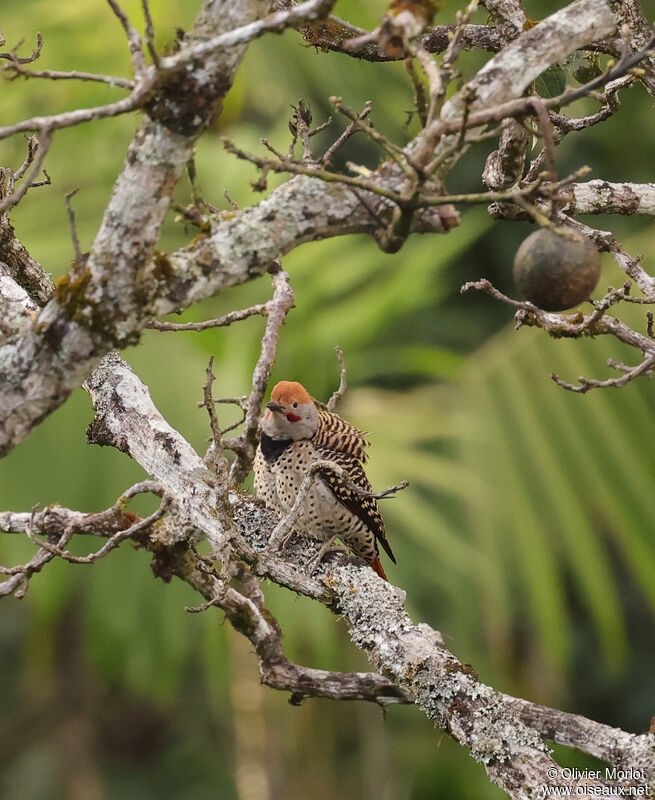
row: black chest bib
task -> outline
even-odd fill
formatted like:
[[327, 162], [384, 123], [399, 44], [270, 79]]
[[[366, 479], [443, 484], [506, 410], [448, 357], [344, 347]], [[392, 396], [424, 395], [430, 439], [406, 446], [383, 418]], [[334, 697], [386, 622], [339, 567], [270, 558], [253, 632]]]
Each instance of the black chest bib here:
[[288, 447], [293, 443], [293, 439], [273, 439], [262, 431], [260, 445], [263, 456], [267, 462], [275, 461], [284, 451]]

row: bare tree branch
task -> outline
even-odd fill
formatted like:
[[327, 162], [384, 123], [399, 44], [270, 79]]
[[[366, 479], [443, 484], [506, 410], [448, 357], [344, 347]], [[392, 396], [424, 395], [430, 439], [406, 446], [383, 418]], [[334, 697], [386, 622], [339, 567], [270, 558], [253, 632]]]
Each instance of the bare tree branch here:
[[[7, 389], [0, 412], [0, 452], [6, 452], [6, 445], [24, 437], [37, 419], [64, 401], [74, 386], [86, 378], [102, 353], [115, 344], [133, 341], [144, 320], [137, 298], [157, 278], [152, 273], [151, 261], [174, 186], [188, 162], [197, 136], [207, 126], [231, 84], [244, 47], [238, 46], [219, 50], [198, 61], [199, 79], [188, 78], [184, 93], [178, 92], [173, 78], [150, 100], [149, 115], [135, 136], [83, 271], [60, 283], [58, 297], [42, 313], [38, 326], [0, 350], [0, 378]], [[227, 0], [207, 1], [187, 39], [199, 43], [235, 29], [258, 17], [266, 10], [267, 0], [249, 0], [236, 6]], [[30, 373], [49, 376], [25, 393], [24, 378]], [[211, 89], [205, 84], [212, 78]]]
[[[217, 485], [217, 479], [186, 441], [166, 423], [152, 403], [146, 388], [134, 383], [135, 375], [116, 353], [110, 353], [83, 387], [92, 395], [97, 416], [87, 431], [88, 441], [101, 445], [112, 445], [128, 454], [144, 467], [150, 476], [164, 487], [178, 505], [178, 516], [200, 526], [219, 552], [229, 541], [229, 523], [220, 513], [222, 487]], [[117, 408], [112, 401], [122, 390], [127, 390], [130, 384], [140, 393], [143, 402], [139, 407], [132, 406], [132, 414]], [[193, 495], [186, 496], [186, 488], [192, 479], [187, 469], [196, 473], [193, 481], [196, 486]], [[145, 432], [153, 431], [153, 425], [157, 431], [156, 437], [144, 437]]]
[[[295, 297], [277, 259], [303, 242], [360, 231], [373, 235], [385, 252], [398, 249], [411, 232], [446, 232], [460, 222], [452, 203], [494, 202], [491, 214], [532, 217], [548, 227], [575, 226], [608, 251], [646, 296], [631, 297], [630, 282], [593, 302], [591, 313], [552, 314], [502, 294], [486, 280], [463, 286], [481, 290], [516, 309], [516, 326], [535, 325], [558, 337], [610, 335], [641, 353], [638, 365], [607, 362], [621, 374], [604, 380], [581, 378], [577, 385], [553, 378], [571, 391], [620, 386], [655, 371], [653, 312], [642, 334], [608, 313], [619, 302], [655, 303], [655, 281], [609, 232], [593, 230], [572, 217], [583, 213], [655, 214], [655, 184], [580, 182], [581, 170], [558, 182], [555, 148], [567, 134], [601, 123], [617, 111], [619, 89], [639, 80], [653, 92], [654, 39], [637, 0], [577, 0], [532, 27], [519, 0], [485, 0], [495, 27], [469, 25], [476, 3], [457, 15], [457, 25], [425, 29], [433, 4], [418, 1], [397, 13], [391, 5], [374, 32], [361, 31], [329, 14], [334, 0], [275, 0], [272, 14], [269, 0], [206, 0], [193, 28], [174, 54], [157, 52], [148, 2], [143, 0], [146, 57], [141, 37], [116, 0], [107, 0], [127, 36], [135, 80], [78, 72], [25, 69], [40, 56], [41, 37], [32, 56], [0, 53], [13, 76], [100, 81], [129, 91], [119, 102], [16, 122], [0, 129], [0, 139], [27, 130], [39, 131], [40, 147], [32, 136], [24, 164], [0, 174], [0, 329], [7, 341], [0, 342], [0, 454], [6, 453], [83, 380], [96, 410], [88, 441], [118, 448], [139, 463], [153, 479], [129, 490], [110, 510], [90, 515], [54, 507], [30, 514], [0, 513], [0, 528], [27, 535], [38, 550], [28, 563], [1, 568], [0, 595], [24, 595], [31, 576], [56, 557], [75, 563], [92, 564], [128, 538], [152, 552], [154, 573], [165, 580], [177, 575], [205, 600], [191, 612], [219, 608], [254, 647], [264, 684], [290, 692], [292, 703], [310, 696], [415, 704], [483, 764], [490, 778], [514, 798], [541, 797], [549, 787], [568, 787], [572, 792], [607, 793], [611, 787], [588, 776], [561, 777], [541, 737], [581, 749], [621, 768], [642, 769], [655, 780], [655, 736], [631, 734], [495, 692], [445, 647], [439, 633], [408, 618], [403, 591], [379, 580], [371, 569], [335, 553], [321, 563], [326, 546], [300, 537], [282, 557], [279, 546], [288, 539], [304, 496], [319, 471], [340, 469], [320, 461], [309, 470], [289, 516], [280, 519], [236, 487], [249, 472], [257, 443], [259, 416], [283, 323]], [[193, 183], [192, 147], [221, 105], [246, 45], [258, 36], [296, 26], [311, 44], [369, 60], [408, 59], [422, 132], [404, 148], [391, 141], [369, 123], [370, 103], [358, 114], [334, 97], [333, 106], [351, 122], [320, 159], [312, 153], [311, 138], [330, 122], [314, 127], [307, 104], [294, 105], [291, 147], [286, 155], [263, 141], [272, 157], [260, 158], [232, 145], [232, 151], [261, 168], [260, 189], [271, 170], [298, 174], [254, 207], [222, 214], [193, 192], [186, 218], [200, 226], [200, 237], [171, 255], [155, 252], [175, 184], [186, 168]], [[5, 214], [34, 186], [54, 130], [137, 109], [145, 112], [87, 260], [75, 240], [76, 264], [55, 291], [42, 269], [16, 239]], [[242, 435], [225, 443], [216, 412], [211, 358], [202, 392], [213, 438], [204, 460], [161, 415], [140, 380], [111, 348], [134, 343], [144, 328], [181, 331], [224, 326], [256, 314], [266, 316], [266, 326], [249, 396], [229, 399], [244, 411]], [[256, 574], [318, 601], [346, 620], [353, 642], [369, 655], [379, 673], [333, 673], [295, 664], [284, 655], [280, 626], [266, 607]], [[152, 321], [267, 271], [273, 272], [274, 295], [268, 302], [197, 324]], [[583, 47], [613, 53], [619, 61], [597, 78], [556, 98], [538, 99], [530, 85], [543, 71]], [[498, 148], [488, 159], [483, 178], [492, 191], [445, 194], [445, 177], [470, 144], [501, 135]], [[352, 134], [363, 132], [387, 159], [376, 170], [350, 163], [348, 176], [331, 169], [332, 156]], [[448, 101], [458, 53], [472, 46], [500, 51]], [[162, 497], [159, 509], [143, 520], [125, 510], [128, 500], [142, 490]], [[78, 531], [107, 539], [93, 554], [77, 557], [66, 547]], [[559, 108], [589, 95], [601, 104], [595, 114], [567, 119]], [[534, 124], [544, 146], [523, 177]], [[340, 349], [341, 382], [326, 406], [333, 409], [348, 385]], [[210, 558], [196, 551], [198, 532], [213, 545]], [[405, 487], [404, 482], [371, 497], [383, 498]], [[237, 453], [229, 470], [223, 447]], [[319, 563], [318, 577], [305, 567]]]
[[104, 511], [87, 513], [71, 510], [57, 504], [46, 507], [43, 511], [32, 514], [28, 512], [0, 512], [0, 530], [9, 533], [26, 533], [31, 522], [32, 530], [49, 537], [60, 536], [66, 529], [70, 529], [73, 534], [80, 533], [97, 536], [110, 536], [129, 527], [134, 521], [134, 515], [125, 514], [125, 505], [138, 494], [149, 493], [162, 496], [161, 486], [153, 481], [144, 481], [134, 485], [124, 492], [114, 505]]
[[[353, 48], [352, 40], [363, 39], [367, 32], [331, 14], [327, 20], [316, 22], [308, 26], [300, 27], [300, 31], [308, 43], [320, 49], [339, 53], [359, 59], [375, 62], [396, 60], [403, 58], [402, 54], [396, 53], [384, 48], [375, 40], [368, 40]], [[496, 28], [486, 25], [468, 25], [464, 28], [462, 45], [468, 50], [483, 50], [495, 52], [501, 48], [502, 40]], [[455, 26], [443, 24], [427, 28], [420, 38], [420, 44], [427, 52], [434, 53], [443, 52], [448, 46]], [[280, 8], [289, 8], [292, 4], [287, 0], [276, 0], [276, 6]]]
[[70, 563], [87, 565], [95, 563], [107, 555], [124, 541], [134, 537], [150, 528], [157, 521], [162, 518], [168, 507], [168, 502], [165, 496], [158, 509], [152, 514], [145, 518], [134, 522], [130, 527], [115, 533], [97, 550], [85, 556], [77, 556], [59, 545], [53, 545], [46, 541], [40, 540], [34, 535], [31, 523], [28, 527], [28, 536], [36, 545], [50, 553], [57, 556]]
[[[630, 282], [619, 289], [612, 289], [599, 301], [594, 301], [595, 309], [592, 314], [584, 315], [579, 312], [569, 315], [544, 311], [528, 301], [515, 300], [503, 294], [486, 279], [468, 283], [461, 287], [462, 293], [474, 289], [483, 291], [495, 298], [517, 309], [515, 317], [516, 328], [527, 326], [539, 327], [557, 338], [577, 338], [588, 336], [609, 335], [634, 348], [642, 354], [642, 362], [636, 366], [625, 368], [624, 373], [621, 377], [601, 381], [581, 377], [577, 386], [561, 380], [554, 372], [551, 377], [557, 383], [564, 388], [578, 393], [585, 393], [593, 388], [620, 388], [638, 376], [645, 374], [651, 374], [655, 366], [655, 340], [632, 329], [622, 321], [607, 315], [607, 310], [616, 303], [622, 300], [629, 300]], [[655, 298], [650, 297], [646, 302], [655, 302]]]
[[[597, 0], [578, 0], [548, 17], [516, 38], [478, 72], [470, 86], [466, 86], [444, 105], [440, 118], [425, 130], [420, 143], [413, 154], [420, 163], [426, 164], [448, 151], [453, 142], [449, 126], [459, 127], [468, 105], [466, 99], [473, 92], [475, 99], [468, 109], [467, 127], [475, 127], [484, 122], [499, 121], [514, 114], [508, 113], [511, 99], [520, 97], [532, 81], [552, 64], [593, 41], [611, 35], [617, 26], [610, 4]], [[446, 162], [449, 166], [466, 151], [460, 147], [456, 153], [450, 153]]]
[[[206, 37], [199, 37], [193, 34], [186, 40], [194, 43], [183, 47], [173, 55], [161, 58], [157, 65], [145, 66], [140, 37], [115, 0], [107, 1], [125, 29], [130, 45], [136, 80], [129, 96], [119, 101], [88, 109], [80, 109], [46, 117], [38, 116], [0, 128], [0, 140], [21, 132], [36, 131], [53, 131], [86, 122], [121, 115], [151, 103], [151, 94], [165, 88], [171, 77], [183, 71], [185, 67], [196, 60], [221, 61], [231, 61], [233, 51], [239, 54], [244, 45], [268, 32], [280, 32], [286, 28], [323, 15], [333, 4], [335, 0], [310, 0], [288, 11], [272, 14], [263, 19], [239, 25], [248, 15], [247, 8], [236, 8], [221, 18], [216, 14], [213, 19], [213, 26], [222, 32]], [[247, 5], [251, 7], [258, 6], [260, 14], [264, 12], [268, 4], [261, 0], [248, 0]], [[234, 21], [238, 22], [234, 27], [228, 27]]]

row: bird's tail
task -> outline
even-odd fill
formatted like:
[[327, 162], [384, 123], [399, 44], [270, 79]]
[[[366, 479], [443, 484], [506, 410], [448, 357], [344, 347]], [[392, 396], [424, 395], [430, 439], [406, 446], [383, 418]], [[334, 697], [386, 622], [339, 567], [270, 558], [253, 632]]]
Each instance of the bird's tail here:
[[377, 556], [374, 560], [370, 562], [370, 565], [379, 576], [386, 581], [388, 581], [387, 577], [382, 566], [379, 556]]

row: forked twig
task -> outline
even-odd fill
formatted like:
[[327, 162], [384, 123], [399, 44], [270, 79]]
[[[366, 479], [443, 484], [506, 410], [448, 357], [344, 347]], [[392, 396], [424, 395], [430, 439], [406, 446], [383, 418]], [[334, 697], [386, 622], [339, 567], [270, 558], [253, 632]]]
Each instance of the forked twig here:
[[89, 565], [94, 563], [105, 556], [125, 540], [145, 531], [165, 515], [170, 504], [170, 500], [164, 496], [157, 510], [152, 514], [136, 522], [128, 528], [118, 532], [110, 537], [103, 546], [96, 551], [86, 556], [77, 556], [69, 551], [38, 538], [34, 533], [31, 524], [27, 531], [28, 537], [38, 546], [52, 554], [57, 556], [70, 563]]
[[[18, 204], [32, 186], [49, 184], [50, 180], [46, 172], [46, 182], [36, 182], [37, 176], [42, 167], [43, 163], [51, 144], [51, 134], [49, 130], [43, 130], [38, 141], [38, 145], [33, 152], [33, 162], [28, 174], [24, 178], [20, 188], [12, 192], [0, 201], [0, 213], [4, 212], [8, 209]], [[19, 169], [23, 170], [23, 165]]]

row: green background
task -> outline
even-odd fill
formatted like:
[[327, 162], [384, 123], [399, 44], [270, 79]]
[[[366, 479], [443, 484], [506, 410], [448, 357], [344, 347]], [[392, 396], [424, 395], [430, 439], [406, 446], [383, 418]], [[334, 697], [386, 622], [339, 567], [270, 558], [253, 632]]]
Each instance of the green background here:
[[[532, 227], [524, 223], [492, 222], [483, 208], [462, 209], [462, 225], [446, 236], [411, 237], [399, 253], [386, 256], [365, 236], [303, 245], [283, 260], [298, 297], [281, 336], [274, 378], [301, 379], [316, 397], [327, 398], [339, 380], [334, 344], [345, 349], [351, 387], [340, 412], [371, 433], [370, 479], [377, 488], [409, 478], [411, 487], [383, 507], [398, 566], [386, 565], [390, 579], [407, 590], [411, 614], [445, 632], [449, 646], [495, 688], [638, 731], [646, 730], [655, 706], [655, 508], [651, 498], [655, 463], [655, 394], [647, 378], [621, 389], [574, 397], [555, 386], [548, 377], [607, 376], [606, 358], [635, 359], [612, 340], [554, 341], [536, 330], [514, 331], [509, 311], [485, 296], [458, 294], [463, 281], [486, 276], [510, 294], [512, 254]], [[184, 585], [153, 580], [146, 555], [127, 544], [93, 567], [54, 563], [34, 578], [24, 600], [4, 599], [0, 616], [0, 796], [9, 800], [163, 798], [266, 800], [270, 798], [429, 799], [501, 797], [468, 755], [411, 707], [377, 708], [363, 704], [310, 700], [297, 709], [284, 696], [259, 686], [255, 657], [214, 610], [194, 616], [183, 609], [199, 601]], [[375, 125], [401, 145], [416, 132], [415, 120], [405, 127], [412, 94], [402, 65], [364, 63], [307, 47], [297, 33], [257, 40], [250, 48], [221, 118], [197, 146], [198, 183], [205, 199], [224, 209], [224, 189], [242, 206], [259, 200], [248, 185], [258, 174], [222, 151], [221, 135], [248, 149], [261, 151], [260, 136], [286, 150], [290, 105], [304, 97], [319, 123], [330, 114], [329, 95], [341, 95], [352, 109], [372, 99]], [[47, 163], [53, 186], [33, 190], [12, 216], [18, 235], [49, 271], [63, 275], [73, 256], [63, 196], [72, 189], [82, 247], [89, 248], [139, 118], [136, 114], [57, 132]], [[88, 511], [104, 508], [143, 473], [120, 453], [86, 446], [84, 430], [92, 415], [87, 397], [80, 390], [0, 464], [0, 509], [22, 510], [54, 502]], [[125, 352], [164, 415], [201, 451], [208, 431], [198, 407], [208, 354], [216, 354], [217, 396], [244, 394], [264, 324], [257, 317], [228, 329], [198, 334], [144, 333], [140, 345]], [[41, 30], [46, 41], [39, 67], [130, 75], [127, 49], [118, 23], [102, 0], [15, 0], [1, 9], [0, 26], [10, 45]], [[652, 100], [639, 85], [621, 93], [622, 109], [608, 123], [568, 137], [559, 150], [560, 175], [587, 164], [604, 180], [653, 180]], [[310, 666], [366, 670], [365, 658], [350, 645], [344, 624], [316, 605], [266, 584], [267, 599], [283, 625], [287, 655]], [[101, 85], [21, 80], [2, 83], [2, 123], [116, 99], [124, 93]], [[269, 280], [262, 278], [189, 310], [184, 319], [202, 320], [270, 297]], [[631, 254], [643, 253], [651, 271], [655, 254], [651, 220], [600, 217], [589, 222], [615, 231]], [[159, 47], [171, 43], [176, 27], [190, 27], [197, 3], [152, 0]], [[449, 178], [450, 191], [477, 191], [489, 144], [471, 149]], [[371, 29], [380, 17], [384, 2], [338, 2], [336, 13]], [[361, 136], [344, 148], [340, 158], [375, 166], [381, 155]], [[170, 213], [159, 247], [172, 250], [195, 235]], [[0, 562], [19, 563], [33, 551], [19, 536], [0, 538]], [[17, 167], [24, 155], [23, 139], [0, 141], [0, 164]], [[525, 5], [530, 18], [540, 19], [563, 3], [532, 0]], [[606, 255], [599, 293], [623, 279]], [[464, 53], [458, 66], [469, 77], [487, 56]], [[632, 306], [619, 314], [644, 331], [644, 309]], [[325, 148], [345, 125], [339, 119], [314, 141]], [[557, 749], [563, 762], [585, 767], [590, 762]], [[127, 12], [142, 25], [139, 2], [124, 3]], [[437, 21], [452, 21], [456, 5], [448, 2]], [[589, 113], [596, 104], [582, 100], [569, 113]], [[176, 196], [187, 203], [189, 186], [182, 180]], [[95, 544], [81, 539], [77, 549], [86, 552]]]

